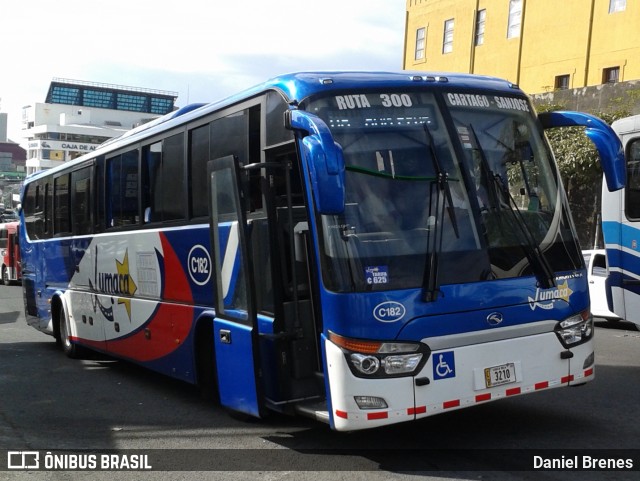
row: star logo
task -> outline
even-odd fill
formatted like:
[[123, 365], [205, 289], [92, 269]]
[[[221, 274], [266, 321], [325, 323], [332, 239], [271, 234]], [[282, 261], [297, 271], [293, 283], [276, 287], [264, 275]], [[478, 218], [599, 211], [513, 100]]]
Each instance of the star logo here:
[[558, 294], [559, 294], [558, 298], [562, 299], [567, 302], [568, 302], [570, 297], [573, 292], [571, 288], [569, 287], [568, 282], [569, 281], [564, 280], [566, 281], [562, 284], [558, 285]]
[[[124, 258], [121, 262], [116, 259], [116, 269], [117, 269], [120, 286], [120, 293], [126, 295], [133, 297], [133, 296], [137, 290], [137, 286], [130, 275], [128, 252], [127, 248]], [[118, 298], [118, 305], [123, 304], [126, 310], [130, 321], [131, 321], [131, 298]]]

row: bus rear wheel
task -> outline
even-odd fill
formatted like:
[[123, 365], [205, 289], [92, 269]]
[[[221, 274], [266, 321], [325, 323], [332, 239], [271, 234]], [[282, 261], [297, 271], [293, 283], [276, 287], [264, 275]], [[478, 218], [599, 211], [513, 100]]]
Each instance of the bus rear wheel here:
[[7, 267], [3, 266], [2, 265], [2, 269], [0, 283], [6, 286], [10, 285], [9, 274], [8, 276], [8, 271]]

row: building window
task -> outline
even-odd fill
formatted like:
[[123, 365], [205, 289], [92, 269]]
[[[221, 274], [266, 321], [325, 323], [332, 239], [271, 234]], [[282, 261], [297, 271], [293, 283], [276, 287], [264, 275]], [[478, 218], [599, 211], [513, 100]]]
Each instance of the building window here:
[[476, 46], [482, 45], [484, 42], [484, 38], [486, 15], [486, 9], [482, 9], [477, 12], [475, 27], [475, 39], [474, 41]]
[[610, 0], [609, 3], [609, 14], [622, 11], [626, 10], [626, 0]]
[[415, 60], [422, 60], [425, 58], [426, 36], [426, 28], [422, 27], [422, 28], [417, 29], [416, 34]]
[[516, 38], [520, 36], [521, 25], [522, 11], [522, 0], [510, 0], [509, 5], [509, 12], [508, 25], [507, 38]]
[[449, 53], [453, 51], [453, 41], [454, 23], [454, 19], [450, 19], [445, 21], [444, 25], [443, 48], [443, 53]]
[[554, 86], [556, 90], [565, 90], [569, 88], [570, 79], [570, 75], [561, 75], [555, 77], [555, 82]]
[[607, 68], [603, 69], [603, 79], [602, 83], [615, 83], [619, 82], [620, 67], [612, 67], [611, 68]]

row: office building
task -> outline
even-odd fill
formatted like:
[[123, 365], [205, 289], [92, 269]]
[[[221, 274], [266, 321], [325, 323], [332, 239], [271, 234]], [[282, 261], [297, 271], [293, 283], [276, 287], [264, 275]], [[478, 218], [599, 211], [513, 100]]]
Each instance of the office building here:
[[175, 110], [176, 92], [149, 89], [54, 78], [49, 87], [45, 102], [24, 107], [22, 123], [23, 135], [27, 140], [28, 151], [26, 164], [28, 173], [50, 168], [94, 150], [98, 145], [111, 138], [116, 137], [135, 127]]

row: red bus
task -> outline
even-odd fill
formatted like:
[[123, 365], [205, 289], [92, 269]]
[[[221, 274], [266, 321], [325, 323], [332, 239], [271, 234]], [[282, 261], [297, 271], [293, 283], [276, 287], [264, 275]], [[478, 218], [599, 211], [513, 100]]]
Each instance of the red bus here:
[[19, 222], [0, 223], [0, 257], [2, 262], [0, 282], [5, 285], [9, 285], [13, 282], [19, 282], [21, 279], [21, 273], [20, 254], [18, 230], [19, 230]]

